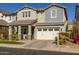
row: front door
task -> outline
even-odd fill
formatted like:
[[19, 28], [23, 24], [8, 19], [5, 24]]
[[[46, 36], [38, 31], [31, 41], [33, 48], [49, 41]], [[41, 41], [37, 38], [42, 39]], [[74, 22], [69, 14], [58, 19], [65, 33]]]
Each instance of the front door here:
[[22, 26], [22, 39], [27, 39], [28, 33], [28, 27], [26, 26]]

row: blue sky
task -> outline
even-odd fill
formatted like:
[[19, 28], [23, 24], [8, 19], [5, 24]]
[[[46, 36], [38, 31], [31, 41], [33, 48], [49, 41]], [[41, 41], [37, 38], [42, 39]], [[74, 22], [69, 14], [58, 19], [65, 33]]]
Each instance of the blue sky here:
[[[9, 11], [14, 12], [21, 7], [25, 5], [31, 6], [37, 8], [41, 8], [45, 7], [49, 5], [48, 3], [0, 3], [0, 9], [4, 9]], [[67, 9], [68, 20], [71, 21], [74, 19], [75, 11], [75, 5], [77, 4], [73, 3], [65, 3], [63, 4]]]

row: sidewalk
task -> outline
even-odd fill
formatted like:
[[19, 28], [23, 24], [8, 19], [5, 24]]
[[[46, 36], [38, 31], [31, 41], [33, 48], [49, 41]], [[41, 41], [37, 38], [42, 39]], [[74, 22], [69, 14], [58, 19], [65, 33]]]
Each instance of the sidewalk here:
[[58, 46], [51, 43], [53, 42], [49, 41], [33, 41], [35, 40], [31, 41], [28, 40], [25, 44], [21, 45], [17, 45], [9, 44], [0, 44], [0, 47], [4, 47], [15, 48], [28, 49], [41, 50], [52, 51], [65, 52], [75, 53], [79, 53], [79, 48], [77, 48], [71, 47], [73, 48], [69, 47], [64, 46], [66, 45]]

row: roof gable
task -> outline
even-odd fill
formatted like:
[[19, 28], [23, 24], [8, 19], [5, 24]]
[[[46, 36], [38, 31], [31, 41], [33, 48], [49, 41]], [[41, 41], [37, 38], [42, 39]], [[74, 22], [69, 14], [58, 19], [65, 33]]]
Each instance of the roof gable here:
[[0, 19], [0, 26], [8, 26], [8, 23], [4, 20]]
[[1, 12], [4, 16], [5, 15], [12, 13], [3, 9], [0, 9], [0, 14]]
[[16, 13], [24, 9], [25, 8], [31, 9], [35, 11], [37, 11], [37, 9], [35, 8], [33, 8], [29, 6], [24, 6], [22, 7], [16, 11]]
[[56, 3], [52, 4], [51, 4], [44, 8], [37, 9], [40, 11], [44, 11], [54, 6], [56, 7], [65, 9], [66, 7], [60, 4], [54, 4]]

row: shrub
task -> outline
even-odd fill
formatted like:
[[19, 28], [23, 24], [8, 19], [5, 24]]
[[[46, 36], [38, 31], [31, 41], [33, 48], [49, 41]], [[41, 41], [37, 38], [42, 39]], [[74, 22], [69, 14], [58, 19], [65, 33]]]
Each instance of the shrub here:
[[55, 37], [55, 41], [57, 45], [57, 40], [59, 39], [59, 45], [65, 44], [66, 42], [66, 36], [64, 35], [59, 35], [59, 37], [60, 38]]
[[59, 35], [59, 44], [61, 45], [66, 43], [66, 36], [64, 35]]

